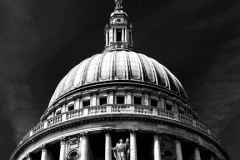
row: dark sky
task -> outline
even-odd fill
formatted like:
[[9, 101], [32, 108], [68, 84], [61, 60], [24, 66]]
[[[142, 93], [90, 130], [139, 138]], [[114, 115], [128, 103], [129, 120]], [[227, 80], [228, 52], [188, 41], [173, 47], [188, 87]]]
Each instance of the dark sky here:
[[[234, 160], [240, 160], [240, 81], [240, 1], [234, 0], [229, 1], [223, 0], [173, 0], [169, 1], [163, 0], [125, 0], [123, 5], [130, 18], [134, 28], [134, 45], [137, 51], [155, 59], [165, 66], [180, 80], [188, 94], [193, 108], [199, 113], [201, 120], [217, 134], [223, 144], [231, 154]], [[0, 143], [1, 159], [8, 159], [18, 142], [29, 129], [36, 125], [40, 117], [48, 105], [50, 99], [59, 81], [76, 65], [86, 58], [103, 51], [104, 47], [104, 28], [115, 5], [113, 0], [39, 0], [0, 0], [0, 101], [1, 105], [0, 120], [1, 129], [0, 136]]]

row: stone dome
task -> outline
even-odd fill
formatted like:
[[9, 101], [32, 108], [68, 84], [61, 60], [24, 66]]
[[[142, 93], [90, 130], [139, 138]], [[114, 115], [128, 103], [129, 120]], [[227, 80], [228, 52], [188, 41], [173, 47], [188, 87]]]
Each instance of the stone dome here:
[[110, 83], [116, 81], [128, 81], [144, 83], [158, 87], [162, 89], [170, 92], [180, 97], [184, 100], [188, 100], [187, 95], [184, 89], [178, 79], [165, 67], [159, 63], [155, 60], [142, 54], [131, 51], [117, 50], [113, 51], [105, 52], [101, 54], [97, 54], [83, 61], [76, 66], [61, 80], [54, 93], [49, 104], [50, 107], [59, 97], [82, 86], [99, 83], [106, 82]]

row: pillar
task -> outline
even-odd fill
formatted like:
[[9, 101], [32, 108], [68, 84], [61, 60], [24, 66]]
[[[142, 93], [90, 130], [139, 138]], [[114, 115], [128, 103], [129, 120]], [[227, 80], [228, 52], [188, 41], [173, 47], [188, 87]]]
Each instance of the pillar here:
[[79, 99], [79, 109], [82, 109], [83, 107], [82, 99]]
[[112, 160], [112, 149], [111, 151], [112, 145], [112, 140], [111, 133], [111, 129], [105, 129], [105, 160]]
[[154, 133], [154, 160], [161, 160], [161, 156], [160, 141], [160, 134], [158, 133]]
[[160, 108], [165, 109], [165, 101], [162, 97], [160, 100]]
[[59, 160], [65, 160], [65, 154], [66, 144], [66, 140], [64, 136], [61, 140], [60, 138], [61, 143], [60, 141], [60, 153]]
[[88, 141], [88, 133], [86, 132], [82, 132], [84, 133], [81, 133], [82, 140], [81, 141], [81, 159], [79, 160], [87, 160], [88, 158], [88, 146], [89, 148], [88, 144], [89, 146]]
[[29, 152], [26, 156], [26, 160], [32, 160], [31, 155], [30, 157], [30, 153]]
[[122, 28], [122, 36], [121, 39], [123, 43], [124, 41], [124, 28]]
[[149, 98], [148, 94], [145, 94], [143, 100], [144, 102], [141, 104], [148, 106], [149, 106]]
[[132, 104], [132, 99], [131, 92], [128, 92], [126, 95], [126, 104]]
[[215, 160], [213, 155], [211, 155], [210, 160]]
[[137, 148], [136, 135], [136, 131], [138, 130], [132, 129], [130, 131], [130, 160], [137, 160]]
[[80, 107], [79, 99], [80, 98], [76, 99], [74, 103], [74, 107], [76, 110], [81, 108]]
[[183, 160], [182, 153], [182, 148], [180, 139], [177, 139], [175, 142], [176, 148], [177, 160]]
[[112, 91], [109, 95], [108, 93], [108, 104], [113, 104], [114, 102], [114, 95]]
[[114, 42], [116, 42], [116, 28], [113, 28], [114, 32]]
[[92, 105], [90, 106], [96, 106], [97, 104], [97, 98], [96, 94], [95, 94], [91, 96], [90, 100], [91, 100], [90, 104]]
[[199, 148], [200, 147], [196, 146], [194, 152], [194, 160], [201, 160], [201, 158]]
[[62, 105], [61, 109], [61, 113], [67, 112], [66, 111], [66, 105], [64, 105], [66, 104]]
[[47, 151], [46, 146], [46, 144], [43, 144], [41, 147], [42, 151], [41, 149], [41, 160], [49, 160]]
[[127, 29], [126, 28], [124, 29], [125, 33], [124, 31], [125, 37], [125, 42], [127, 42]]
[[106, 37], [105, 35], [106, 41], [106, 46], [108, 46], [108, 32], [106, 30]]

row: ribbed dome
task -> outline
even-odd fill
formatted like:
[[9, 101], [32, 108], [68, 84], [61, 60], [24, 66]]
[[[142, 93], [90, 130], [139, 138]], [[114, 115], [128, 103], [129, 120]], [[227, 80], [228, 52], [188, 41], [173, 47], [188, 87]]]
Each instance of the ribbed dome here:
[[101, 54], [97, 54], [83, 61], [72, 69], [61, 81], [57, 87], [50, 101], [49, 106], [50, 106], [54, 103], [56, 99], [68, 92], [77, 88], [88, 84], [101, 82], [104, 81], [109, 81], [109, 83], [116, 80], [128, 80], [137, 82], [137, 81], [159, 86], [168, 90], [184, 99], [187, 99], [187, 95], [184, 90], [181, 84], [175, 76], [166, 68], [155, 60], [146, 56], [142, 54], [129, 51], [116, 51], [105, 52]]

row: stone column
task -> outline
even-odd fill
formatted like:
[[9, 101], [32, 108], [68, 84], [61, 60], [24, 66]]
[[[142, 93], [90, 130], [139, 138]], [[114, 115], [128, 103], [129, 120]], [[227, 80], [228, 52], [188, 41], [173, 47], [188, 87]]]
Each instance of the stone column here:
[[149, 95], [147, 94], [145, 94], [143, 99], [143, 103], [141, 104], [148, 106], [149, 104]]
[[108, 46], [108, 32], [106, 32], [106, 46]]
[[137, 148], [136, 135], [136, 131], [138, 130], [134, 129], [131, 129], [130, 132], [130, 160], [137, 160]]
[[108, 94], [108, 104], [114, 104], [114, 93], [112, 92]]
[[131, 92], [127, 92], [126, 97], [126, 104], [132, 104], [132, 97]]
[[162, 98], [160, 98], [160, 108], [166, 109], [165, 108], [165, 100]]
[[127, 28], [123, 29], [125, 30], [124, 34], [125, 32], [125, 42], [127, 42]]
[[88, 144], [89, 146], [88, 141], [88, 133], [86, 132], [82, 132], [84, 133], [81, 133], [82, 140], [81, 141], [81, 156], [80, 160], [87, 160], [88, 158], [88, 146], [89, 148]]
[[177, 160], [183, 160], [182, 153], [182, 149], [181, 142], [179, 138], [178, 137], [175, 141], [176, 148]]
[[76, 110], [80, 109], [80, 107], [79, 98], [77, 98], [74, 103], [74, 107]]
[[160, 141], [160, 134], [156, 132], [154, 134], [154, 160], [161, 160], [161, 156]]
[[61, 109], [61, 113], [65, 113], [66, 111], [66, 105], [64, 105], [66, 104], [62, 105]]
[[114, 32], [114, 42], [116, 42], [116, 28], [113, 28]]
[[201, 160], [201, 158], [199, 148], [198, 146], [195, 146], [194, 155], [194, 160]]
[[111, 151], [112, 145], [112, 140], [111, 133], [111, 129], [107, 129], [103, 130], [105, 131], [105, 160], [112, 160], [112, 149]]
[[41, 147], [42, 151], [41, 152], [41, 160], [49, 160], [47, 151], [46, 146], [46, 144], [43, 144]]
[[60, 138], [61, 143], [60, 141], [60, 153], [59, 160], [65, 160], [65, 156], [66, 144], [66, 140], [64, 136], [61, 140]]
[[26, 160], [32, 160], [30, 153], [29, 152], [26, 156]]
[[121, 41], [124, 42], [124, 28], [122, 28], [122, 34]]
[[213, 155], [211, 155], [210, 160], [215, 160]]

